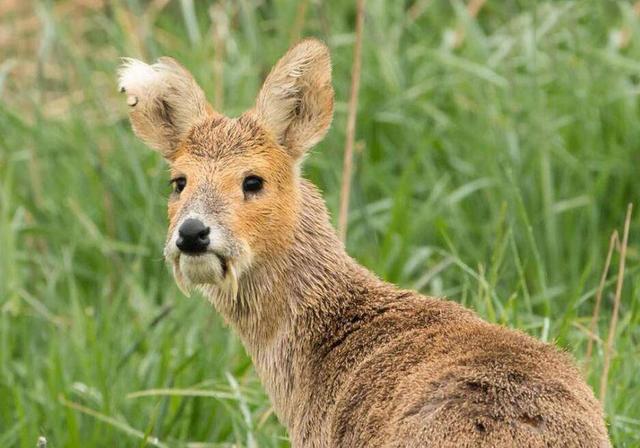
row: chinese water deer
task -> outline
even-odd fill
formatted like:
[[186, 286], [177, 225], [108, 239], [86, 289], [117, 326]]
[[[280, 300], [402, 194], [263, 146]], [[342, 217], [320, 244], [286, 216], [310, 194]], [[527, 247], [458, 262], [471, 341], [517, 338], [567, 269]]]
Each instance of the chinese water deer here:
[[609, 442], [600, 406], [568, 354], [519, 332], [488, 323], [455, 302], [428, 297], [385, 283], [350, 258], [331, 227], [324, 201], [317, 189], [300, 175], [304, 154], [323, 138], [332, 121], [333, 103], [330, 56], [327, 47], [317, 40], [305, 40], [291, 48], [268, 74], [254, 107], [237, 118], [228, 118], [212, 108], [190, 73], [171, 58], [162, 58], [152, 65], [127, 58], [120, 70], [120, 89], [126, 93], [134, 132], [169, 162], [173, 189], [168, 205], [169, 225], [165, 256], [182, 291], [200, 290], [241, 337], [281, 422], [287, 427], [294, 447], [608, 447]]

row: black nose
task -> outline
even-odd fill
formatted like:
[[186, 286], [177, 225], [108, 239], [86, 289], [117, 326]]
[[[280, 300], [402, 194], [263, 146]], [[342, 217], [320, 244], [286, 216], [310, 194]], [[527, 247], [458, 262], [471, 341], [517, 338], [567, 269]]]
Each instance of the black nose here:
[[179, 228], [179, 236], [176, 242], [177, 247], [183, 252], [189, 254], [197, 254], [205, 252], [210, 242], [209, 237], [210, 228], [205, 226], [200, 220], [190, 218], [184, 221]]

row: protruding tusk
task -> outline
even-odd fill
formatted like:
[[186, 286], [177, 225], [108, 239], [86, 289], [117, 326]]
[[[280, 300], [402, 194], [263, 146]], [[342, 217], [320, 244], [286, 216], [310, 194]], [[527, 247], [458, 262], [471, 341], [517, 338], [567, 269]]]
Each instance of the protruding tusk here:
[[232, 301], [236, 301], [238, 297], [238, 292], [239, 288], [238, 283], [238, 278], [236, 270], [233, 262], [229, 262], [228, 266], [229, 272], [229, 280], [231, 283], [230, 288], [231, 286]]
[[127, 98], [127, 104], [131, 107], [133, 107], [137, 105], [138, 101], [138, 97], [134, 95], [129, 95]]
[[186, 279], [185, 279], [180, 270], [179, 265], [179, 258], [176, 258], [173, 263], [173, 272], [176, 283], [179, 289], [186, 297], [190, 297], [190, 289], [191, 283]]

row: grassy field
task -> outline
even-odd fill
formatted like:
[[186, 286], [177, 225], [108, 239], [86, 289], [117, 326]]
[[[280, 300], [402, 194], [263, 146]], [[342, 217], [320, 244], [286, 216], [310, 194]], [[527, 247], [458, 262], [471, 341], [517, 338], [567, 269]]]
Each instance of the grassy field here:
[[[332, 49], [337, 103], [333, 128], [306, 163], [305, 173], [323, 189], [331, 211], [337, 211], [354, 36], [354, 4], [342, 1], [128, 1], [72, 0], [52, 2], [0, 1], [0, 447], [33, 447], [42, 434], [52, 447], [163, 446], [288, 446], [285, 432], [278, 423], [241, 344], [200, 297], [187, 299], [180, 294], [162, 260], [168, 176], [163, 161], [134, 138], [127, 120], [125, 100], [117, 93], [115, 71], [121, 55], [148, 59], [171, 54], [190, 68], [216, 106], [231, 116], [249, 108], [268, 69], [293, 41], [308, 34], [324, 39]], [[640, 203], [640, 21], [631, 3], [600, 0], [537, 2], [525, 0], [488, 1], [474, 19], [462, 1], [367, 1], [362, 76], [348, 242], [350, 253], [385, 279], [433, 295], [443, 295], [475, 309], [488, 320], [523, 329], [533, 336], [558, 343], [585, 364], [590, 321], [612, 231], [622, 232], [628, 202]], [[623, 288], [604, 405], [614, 446], [640, 446], [640, 209], [632, 219]], [[588, 379], [598, 395], [619, 264], [616, 250], [605, 289]]]

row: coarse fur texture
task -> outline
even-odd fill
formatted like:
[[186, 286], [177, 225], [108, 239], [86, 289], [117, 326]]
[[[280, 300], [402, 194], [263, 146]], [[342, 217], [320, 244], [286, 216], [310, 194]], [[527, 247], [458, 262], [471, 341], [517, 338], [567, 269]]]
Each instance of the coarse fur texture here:
[[[243, 340], [280, 420], [287, 427], [293, 447], [610, 447], [600, 406], [568, 354], [517, 331], [484, 322], [472, 312], [449, 300], [426, 297], [381, 281], [349, 257], [332, 229], [323, 199], [315, 187], [299, 175], [300, 158], [328, 131], [333, 111], [329, 50], [318, 40], [306, 40], [293, 47], [274, 67], [258, 96], [255, 108], [232, 120], [212, 110], [189, 73], [172, 60], [150, 66], [129, 60], [121, 73], [121, 87], [141, 100], [129, 101], [135, 133], [169, 160], [173, 177], [186, 180], [186, 188], [173, 194], [169, 203], [169, 229], [165, 254], [182, 289], [200, 288]], [[186, 218], [198, 218], [209, 227], [211, 240], [206, 255], [182, 254], [176, 247], [177, 229]], [[263, 190], [253, 193], [243, 192], [242, 185], [248, 175], [264, 178]]]

